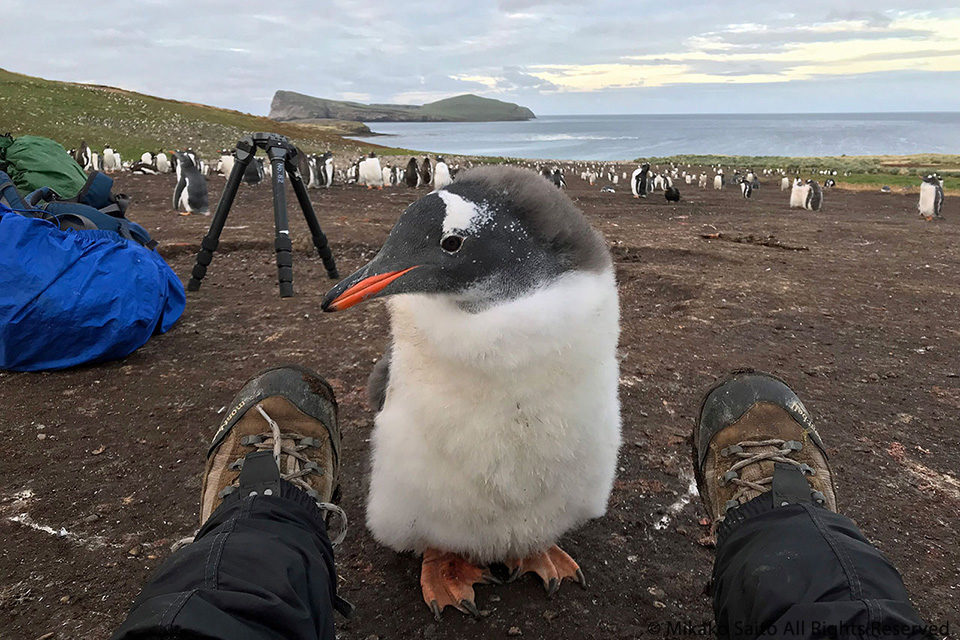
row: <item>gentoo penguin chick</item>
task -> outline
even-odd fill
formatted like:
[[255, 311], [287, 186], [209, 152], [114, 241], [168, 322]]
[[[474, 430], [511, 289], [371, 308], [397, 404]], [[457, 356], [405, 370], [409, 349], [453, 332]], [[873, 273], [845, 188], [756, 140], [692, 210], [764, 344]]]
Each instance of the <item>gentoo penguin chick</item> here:
[[359, 164], [358, 171], [359, 175], [358, 178], [360, 183], [366, 185], [368, 189], [376, 188], [383, 189], [383, 178], [382, 171], [379, 160], [374, 152], [370, 152], [369, 156], [363, 159]]
[[140, 163], [146, 165], [153, 165], [154, 161], [152, 153], [148, 152], [144, 152], [141, 156]]
[[452, 182], [452, 178], [448, 166], [442, 157], [438, 157], [434, 168], [433, 185], [434, 190], [440, 190]]
[[231, 151], [226, 149], [222, 149], [220, 157], [217, 167], [217, 172], [225, 176], [229, 176], [233, 169], [235, 162], [235, 157]]
[[176, 154], [176, 167], [177, 183], [173, 196], [173, 209], [182, 211], [181, 215], [188, 215], [192, 213], [199, 213], [203, 215], [209, 215], [209, 204], [206, 180], [194, 162], [196, 155], [182, 152]]
[[666, 201], [671, 202], [679, 202], [680, 198], [680, 190], [673, 186], [670, 186], [665, 189], [665, 197]]
[[168, 158], [167, 154], [160, 150], [155, 156], [155, 163], [157, 170], [161, 173], [169, 173], [172, 169], [170, 160]]
[[930, 220], [942, 218], [941, 214], [944, 197], [942, 183], [936, 174], [931, 174], [922, 179], [918, 204], [919, 215], [929, 221]]
[[790, 208], [805, 208], [811, 186], [807, 185], [799, 176], [794, 181], [791, 189], [790, 198]]
[[791, 184], [789, 178], [785, 176], [781, 178], [781, 191], [785, 191], [791, 188]]
[[102, 156], [103, 172], [111, 172], [120, 169], [120, 162], [118, 156], [109, 145], [104, 148]]
[[418, 165], [416, 158], [410, 158], [405, 171], [405, 182], [407, 187], [411, 188], [415, 188], [419, 186], [420, 177]]
[[579, 566], [555, 544], [564, 533], [605, 512], [615, 472], [621, 431], [618, 392], [618, 298], [612, 261], [605, 242], [567, 196], [534, 172], [502, 165], [466, 170], [456, 181], [406, 207], [375, 258], [331, 290], [321, 304], [325, 311], [341, 311], [369, 298], [389, 296], [392, 344], [371, 375], [368, 393], [377, 413], [372, 438], [372, 467], [366, 523], [377, 540], [395, 550], [423, 553], [421, 583], [424, 600], [437, 617], [447, 605], [477, 615], [472, 584], [490, 579], [489, 563], [504, 562], [515, 576], [536, 572], [552, 594], [566, 577], [585, 583]]

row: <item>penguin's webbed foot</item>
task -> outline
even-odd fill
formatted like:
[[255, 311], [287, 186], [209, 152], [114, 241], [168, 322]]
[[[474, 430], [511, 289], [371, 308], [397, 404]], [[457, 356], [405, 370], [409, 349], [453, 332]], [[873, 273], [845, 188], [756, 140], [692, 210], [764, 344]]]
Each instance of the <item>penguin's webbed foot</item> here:
[[584, 588], [588, 587], [582, 571], [576, 562], [556, 544], [544, 551], [532, 554], [522, 559], [509, 561], [506, 563], [511, 572], [509, 580], [512, 581], [527, 573], [535, 573], [541, 578], [548, 596], [552, 596], [558, 590], [563, 579], [568, 578], [580, 584]]
[[488, 568], [475, 566], [458, 554], [428, 548], [424, 552], [421, 571], [421, 585], [423, 598], [437, 620], [441, 618], [441, 613], [448, 605], [478, 618], [481, 614], [474, 601], [475, 594], [473, 585], [479, 583], [497, 583], [501, 582], [491, 575]]

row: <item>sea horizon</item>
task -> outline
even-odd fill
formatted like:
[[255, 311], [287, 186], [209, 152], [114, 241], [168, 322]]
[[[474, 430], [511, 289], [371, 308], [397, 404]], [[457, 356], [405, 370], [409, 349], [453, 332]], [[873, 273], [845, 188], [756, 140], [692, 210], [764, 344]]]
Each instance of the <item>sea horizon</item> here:
[[652, 114], [543, 115], [527, 121], [489, 122], [365, 122], [375, 135], [349, 137], [356, 140], [384, 142], [390, 146], [432, 153], [582, 161], [623, 161], [643, 157], [682, 155], [720, 155], [818, 157], [827, 156], [945, 154], [960, 153], [960, 111], [919, 111], [907, 112]]

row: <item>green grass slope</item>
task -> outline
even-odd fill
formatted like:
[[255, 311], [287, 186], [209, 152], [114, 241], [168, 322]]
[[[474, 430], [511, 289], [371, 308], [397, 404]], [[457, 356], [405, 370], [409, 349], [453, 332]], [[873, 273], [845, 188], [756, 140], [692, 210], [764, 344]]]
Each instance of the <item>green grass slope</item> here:
[[359, 151], [378, 146], [343, 139], [339, 134], [349, 132], [330, 123], [322, 125], [282, 123], [263, 117], [198, 104], [174, 101], [109, 87], [52, 81], [19, 74], [0, 69], [0, 133], [43, 135], [58, 141], [68, 149], [77, 147], [83, 138], [98, 153], [107, 143], [119, 150], [125, 159], [138, 159], [141, 152], [192, 148], [208, 158], [218, 154], [220, 149], [233, 147], [240, 138], [253, 131], [270, 131], [288, 136], [302, 149], [309, 152], [348, 148]]

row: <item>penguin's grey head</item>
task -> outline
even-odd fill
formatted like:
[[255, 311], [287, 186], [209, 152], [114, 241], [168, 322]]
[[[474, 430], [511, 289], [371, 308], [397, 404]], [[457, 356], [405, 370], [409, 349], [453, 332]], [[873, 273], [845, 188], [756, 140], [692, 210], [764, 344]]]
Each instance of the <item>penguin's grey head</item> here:
[[602, 272], [613, 264], [605, 242], [566, 195], [531, 171], [510, 167], [478, 167], [462, 173], [455, 182], [414, 202], [400, 216], [380, 251], [369, 263], [328, 291], [321, 306], [324, 311], [341, 311], [369, 298], [408, 293], [444, 296], [465, 311], [475, 312], [517, 297], [546, 284], [564, 273], [579, 270]]

